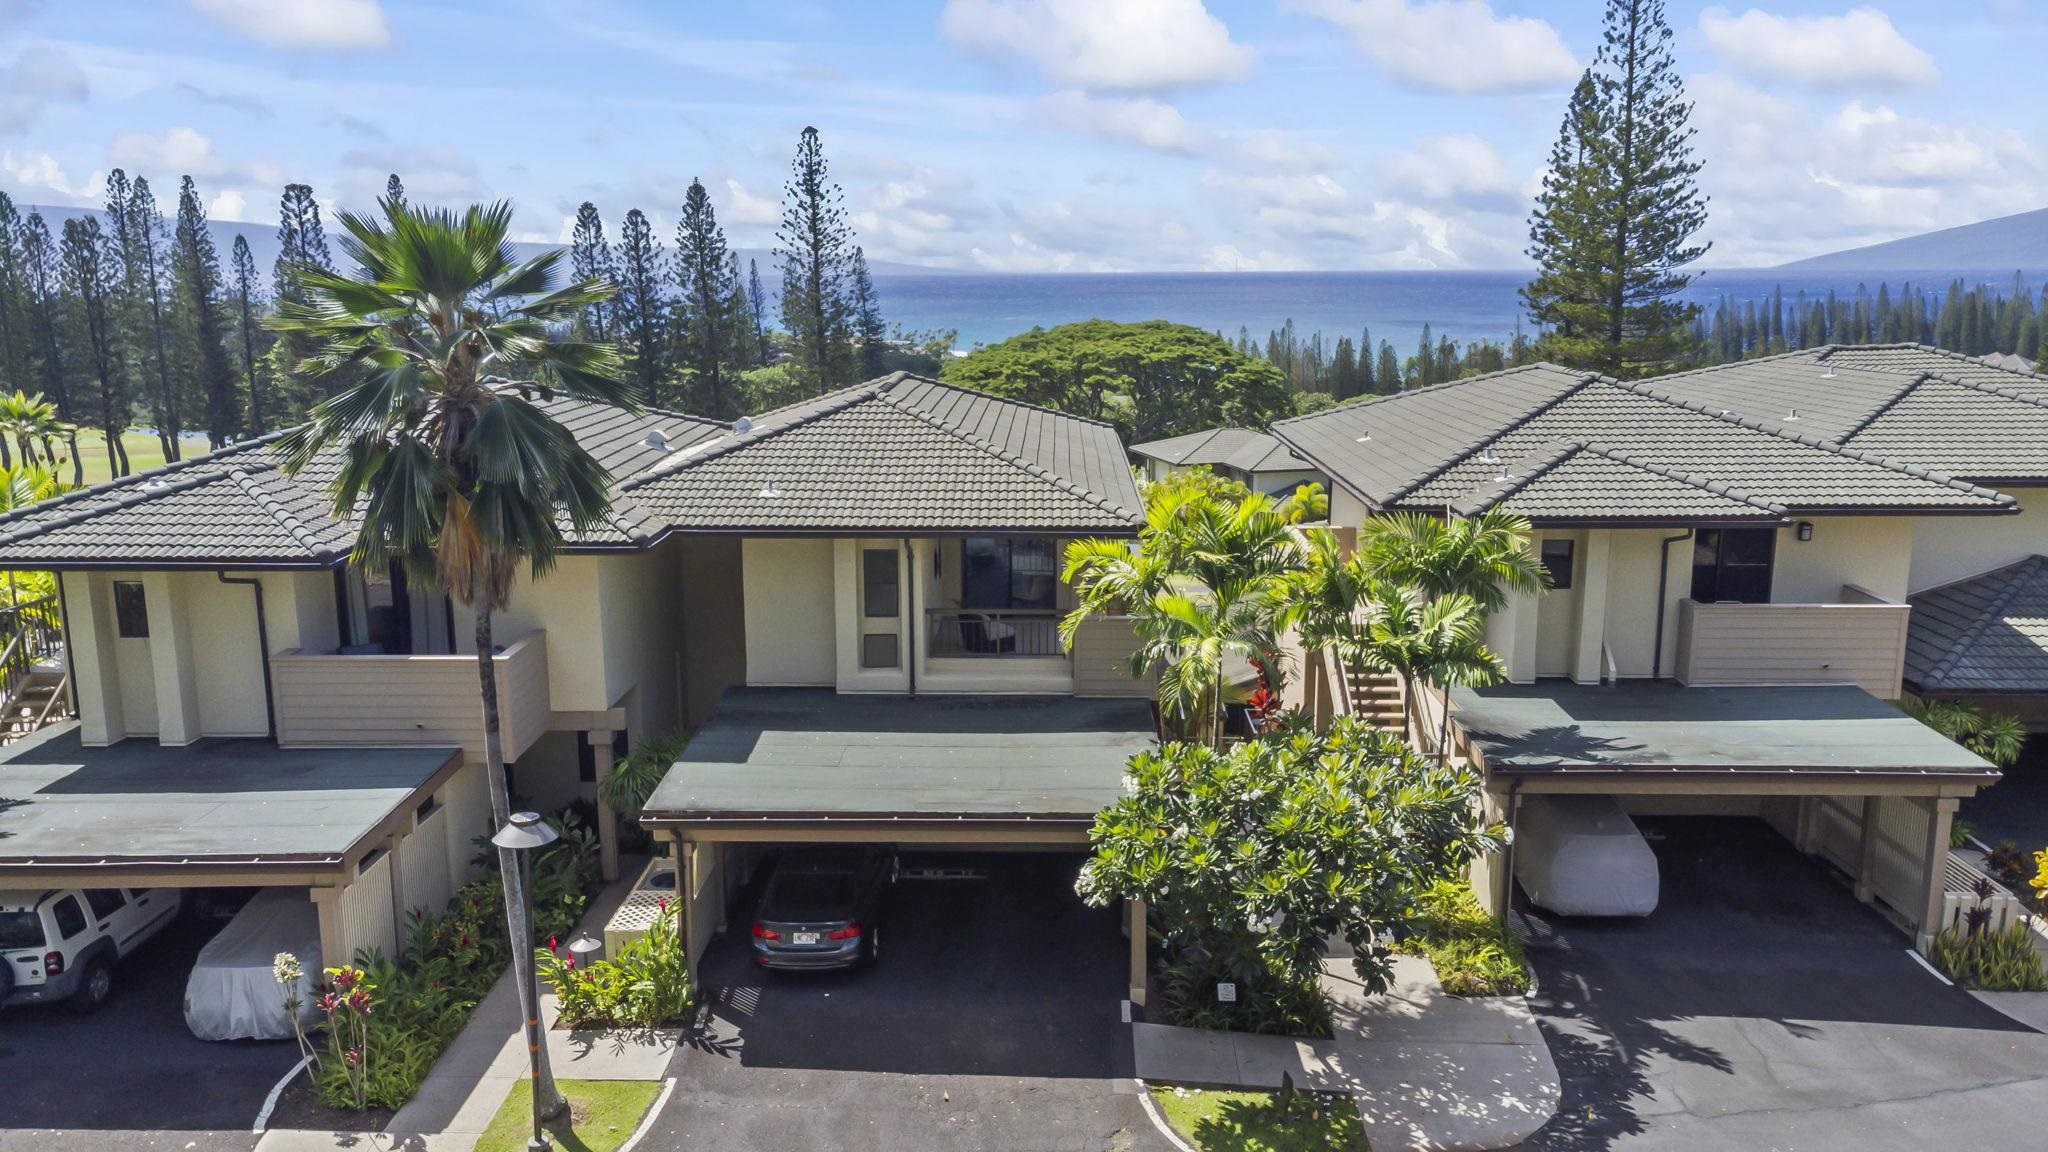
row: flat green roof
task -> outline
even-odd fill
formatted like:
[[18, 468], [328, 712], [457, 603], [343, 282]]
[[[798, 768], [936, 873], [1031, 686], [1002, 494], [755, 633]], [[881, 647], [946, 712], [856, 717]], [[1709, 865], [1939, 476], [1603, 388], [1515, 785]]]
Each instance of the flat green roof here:
[[454, 748], [284, 749], [264, 739], [207, 739], [177, 748], [139, 737], [101, 748], [81, 746], [76, 724], [56, 727], [0, 749], [0, 886], [11, 867], [171, 864], [337, 866], [360, 841], [462, 755]]
[[826, 689], [732, 688], [649, 799], [642, 816], [648, 824], [768, 821], [995, 820], [1088, 821], [1120, 794], [1127, 759], [1156, 742], [1150, 707], [1144, 700], [1029, 696], [922, 696], [841, 695]]
[[1671, 682], [1625, 681], [1603, 687], [1547, 680], [1535, 684], [1453, 689], [1454, 718], [1481, 752], [1492, 775], [1541, 776], [1608, 774], [1636, 776], [1714, 775], [1723, 777], [1809, 775], [1935, 777], [1987, 781], [1999, 775], [1991, 764], [1916, 721], [1892, 705], [1852, 685], [1789, 687], [1684, 687]]

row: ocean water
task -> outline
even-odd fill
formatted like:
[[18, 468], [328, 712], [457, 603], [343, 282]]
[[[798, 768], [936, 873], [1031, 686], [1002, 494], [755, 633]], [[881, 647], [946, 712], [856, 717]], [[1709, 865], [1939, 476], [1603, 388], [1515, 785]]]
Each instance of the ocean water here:
[[[1517, 290], [1529, 277], [1528, 271], [1046, 274], [878, 274], [875, 278], [885, 317], [911, 330], [956, 329], [959, 349], [996, 342], [1031, 328], [1096, 318], [1124, 321], [1167, 319], [1236, 337], [1241, 325], [1260, 341], [1291, 317], [1301, 337], [1320, 330], [1328, 341], [1369, 328], [1374, 342], [1389, 340], [1404, 358], [1413, 352], [1426, 322], [1438, 337], [1506, 340], [1523, 320]], [[1709, 270], [1688, 289], [1685, 298], [1710, 304], [1722, 297], [1765, 300], [1776, 285], [1790, 302], [1802, 290], [1813, 296], [1854, 293], [1859, 286], [1918, 284], [1943, 293], [1951, 280], [2008, 286], [2015, 270], [1898, 272], [1787, 272], [1764, 269]], [[2026, 277], [2036, 292], [2044, 277], [2033, 269]]]

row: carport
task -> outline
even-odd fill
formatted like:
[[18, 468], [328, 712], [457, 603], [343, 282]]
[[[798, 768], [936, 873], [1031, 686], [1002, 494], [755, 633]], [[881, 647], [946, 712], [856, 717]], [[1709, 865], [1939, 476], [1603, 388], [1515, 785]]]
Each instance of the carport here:
[[[1468, 755], [1482, 768], [1494, 816], [1511, 821], [1523, 797], [1551, 793], [1610, 794], [1635, 813], [1667, 815], [1758, 816], [1805, 852], [1827, 858], [1852, 877], [1859, 900], [1881, 900], [1911, 926], [1923, 951], [1942, 922], [1951, 820], [1960, 800], [2000, 777], [1992, 765], [1854, 685], [1689, 688], [1661, 681], [1625, 681], [1605, 686], [1543, 680], [1535, 684], [1453, 690], [1453, 713]], [[1505, 907], [1513, 871], [1509, 856], [1489, 862], [1487, 888], [1496, 908]]]
[[50, 728], [0, 750], [0, 888], [304, 886], [317, 906], [324, 962], [344, 963], [366, 945], [395, 953], [409, 907], [439, 908], [467, 871], [471, 837], [483, 831], [476, 813], [487, 813], [482, 772], [454, 748], [282, 749], [265, 740], [208, 738], [176, 748], [136, 739], [105, 747], [83, 746], [75, 723]]
[[[799, 843], [879, 843], [958, 851], [1080, 850], [1096, 814], [1120, 794], [1126, 761], [1156, 742], [1156, 729], [1146, 701], [1055, 696], [845, 695], [822, 689], [732, 688], [648, 800], [641, 822], [672, 841], [683, 864], [684, 925], [693, 969], [722, 921], [726, 900], [744, 879], [738, 874], [750, 846]], [[1143, 1001], [1145, 936], [1142, 905], [1129, 908], [1132, 998]]]

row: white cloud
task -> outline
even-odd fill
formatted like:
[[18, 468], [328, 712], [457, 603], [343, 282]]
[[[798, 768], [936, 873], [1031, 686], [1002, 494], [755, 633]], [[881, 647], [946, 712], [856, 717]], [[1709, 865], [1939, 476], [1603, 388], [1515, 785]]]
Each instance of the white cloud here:
[[208, 207], [208, 218], [215, 220], [238, 221], [243, 220], [247, 206], [244, 194], [238, 189], [229, 189], [221, 192], [214, 197]]
[[1154, 90], [1212, 84], [1244, 77], [1253, 69], [1254, 51], [1232, 40], [1228, 27], [1205, 8], [1203, 0], [949, 0], [940, 18], [940, 32], [957, 47], [999, 59], [1026, 58], [1055, 83], [1089, 89]]
[[1174, 106], [1148, 97], [1096, 97], [1077, 89], [1053, 93], [1040, 102], [1039, 113], [1048, 123], [1065, 130], [1169, 152], [1192, 153], [1202, 144], [1202, 131], [1186, 120]]
[[1401, 0], [1298, 0], [1298, 7], [1328, 19], [1351, 33], [1360, 51], [1395, 79], [1417, 87], [1457, 92], [1517, 90], [1567, 82], [1577, 77], [1582, 69], [1554, 27], [1541, 19], [1517, 16], [1498, 17], [1486, 0], [1432, 0], [1414, 4]]
[[725, 182], [728, 198], [726, 205], [719, 209], [719, 217], [724, 223], [753, 224], [772, 224], [780, 222], [780, 203], [774, 200], [754, 195], [739, 180], [728, 178]]
[[23, 50], [11, 61], [0, 65], [0, 132], [13, 132], [27, 127], [50, 101], [78, 102], [86, 98], [88, 87], [85, 75], [66, 53], [58, 49], [44, 46], [32, 46]]
[[94, 172], [74, 184], [70, 181], [60, 163], [48, 152], [28, 152], [20, 154], [0, 151], [0, 170], [4, 170], [20, 190], [32, 194], [19, 197], [23, 201], [22, 210], [26, 214], [28, 203], [53, 203], [83, 205], [96, 203], [104, 181], [102, 173]]
[[234, 162], [217, 154], [210, 138], [189, 127], [174, 127], [158, 137], [143, 133], [124, 133], [109, 146], [109, 162], [166, 187], [175, 187], [176, 177], [189, 175], [198, 181], [229, 181], [260, 186], [284, 184], [282, 170], [272, 162]]
[[1485, 208], [1510, 208], [1523, 203], [1525, 188], [1512, 177], [1490, 143], [1471, 134], [1449, 134], [1418, 140], [1411, 150], [1391, 157], [1386, 168], [1392, 191], [1404, 196]]
[[1212, 169], [1203, 176], [1203, 188], [1227, 194], [1258, 205], [1275, 205], [1293, 209], [1333, 209], [1343, 206], [1348, 201], [1348, 191], [1328, 174], [1296, 175], [1241, 175]]
[[338, 202], [344, 207], [369, 212], [384, 193], [389, 174], [399, 174], [409, 202], [416, 205], [457, 207], [485, 198], [489, 193], [476, 165], [467, 155], [446, 146], [414, 147], [357, 148], [344, 152], [340, 158], [340, 173], [336, 182]]
[[196, 10], [256, 40], [273, 45], [344, 50], [383, 48], [391, 43], [390, 29], [378, 0], [188, 0]]
[[1701, 12], [1699, 24], [1704, 37], [1732, 68], [1757, 80], [1821, 88], [1843, 87], [1867, 82], [1930, 83], [1940, 79], [1934, 58], [1902, 36], [1885, 13], [1873, 8], [1856, 8], [1838, 16], [1783, 16], [1752, 8], [1738, 16], [1716, 5]]
[[1301, 142], [1275, 129], [1230, 133], [1221, 139], [1237, 162], [1256, 168], [1274, 171], [1311, 171], [1324, 170], [1334, 165], [1335, 157], [1329, 149], [1313, 141]]

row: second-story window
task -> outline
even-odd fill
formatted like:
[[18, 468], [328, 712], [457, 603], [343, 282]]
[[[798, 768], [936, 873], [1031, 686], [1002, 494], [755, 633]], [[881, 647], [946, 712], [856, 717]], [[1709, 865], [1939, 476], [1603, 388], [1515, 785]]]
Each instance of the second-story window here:
[[1698, 602], [1768, 603], [1770, 599], [1776, 534], [1773, 528], [1702, 528], [1696, 533], [1691, 598]]
[[900, 615], [900, 597], [898, 571], [898, 555], [894, 549], [864, 549], [862, 553], [862, 593], [863, 615], [872, 618], [892, 618]]
[[1540, 560], [1550, 577], [1552, 590], [1570, 590], [1573, 585], [1575, 542], [1569, 539], [1543, 539], [1540, 545]]
[[1057, 607], [1057, 541], [1043, 537], [1007, 537], [999, 538], [968, 538], [963, 542], [964, 566], [962, 585], [963, 607], [1000, 610], [1045, 610]]

